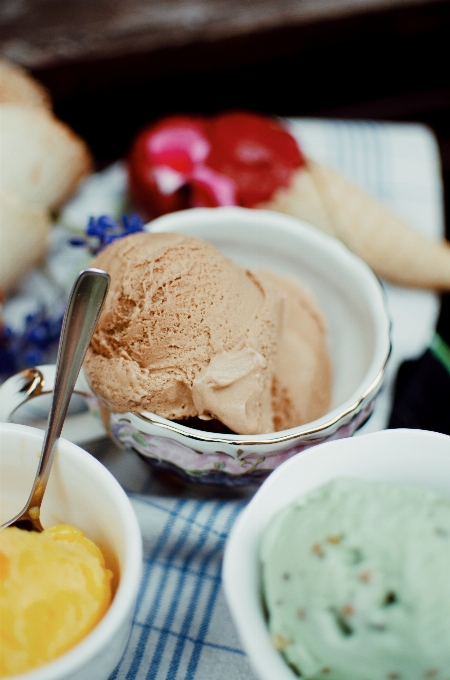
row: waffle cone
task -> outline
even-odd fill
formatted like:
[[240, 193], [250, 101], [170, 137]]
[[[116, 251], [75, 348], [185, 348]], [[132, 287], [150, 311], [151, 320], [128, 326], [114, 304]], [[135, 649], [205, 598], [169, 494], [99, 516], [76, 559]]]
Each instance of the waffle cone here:
[[16, 193], [25, 204], [56, 209], [75, 192], [80, 182], [91, 170], [91, 157], [86, 145], [69, 127], [54, 117], [52, 113], [43, 108], [4, 103], [0, 105], [0, 144], [1, 148], [0, 185], [2, 189]]
[[297, 172], [289, 188], [278, 191], [270, 202], [262, 207], [281, 211], [305, 220], [322, 230], [337, 237], [368, 264], [377, 275], [397, 285], [439, 290], [450, 290], [450, 244], [445, 241], [433, 241], [423, 236], [388, 210], [374, 198], [353, 184], [337, 172], [312, 160], [308, 160], [306, 166]]

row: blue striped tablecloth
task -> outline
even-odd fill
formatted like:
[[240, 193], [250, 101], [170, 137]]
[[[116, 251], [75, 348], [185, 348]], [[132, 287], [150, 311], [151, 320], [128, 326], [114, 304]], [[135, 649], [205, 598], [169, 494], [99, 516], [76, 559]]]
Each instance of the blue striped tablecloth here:
[[257, 680], [242, 649], [227, 607], [221, 585], [222, 559], [226, 537], [247, 499], [212, 498], [210, 492], [198, 492], [174, 485], [170, 480], [155, 478], [149, 470], [147, 464], [131, 452], [122, 452], [105, 441], [93, 443], [89, 448], [111, 471], [128, 490], [142, 530], [144, 546], [144, 567], [131, 636], [126, 653], [110, 680]]
[[127, 651], [113, 678], [122, 679], [172, 680], [217, 679], [249, 679], [254, 677], [246, 657], [242, 651], [229, 615], [221, 588], [221, 564], [224, 546], [228, 533], [244, 502], [217, 500], [210, 501], [149, 496], [132, 499], [144, 534], [145, 566], [131, 638]]

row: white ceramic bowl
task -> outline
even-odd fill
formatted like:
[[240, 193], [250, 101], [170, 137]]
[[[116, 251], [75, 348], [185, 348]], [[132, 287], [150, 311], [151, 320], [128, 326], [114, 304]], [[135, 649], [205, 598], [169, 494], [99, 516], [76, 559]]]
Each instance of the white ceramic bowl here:
[[300, 451], [327, 439], [350, 436], [366, 421], [374, 407], [375, 399], [383, 381], [385, 368], [390, 352], [390, 324], [381, 285], [371, 269], [336, 239], [297, 219], [277, 212], [230, 207], [231, 208], [191, 209], [166, 215], [146, 225], [151, 232], [179, 232], [189, 234], [210, 242], [231, 259], [248, 268], [269, 268], [282, 274], [295, 276], [310, 288], [324, 313], [328, 324], [328, 342], [333, 368], [333, 384], [331, 410], [315, 421], [285, 431], [256, 436], [215, 434], [180, 425], [150, 413], [132, 414], [110, 414], [110, 430], [117, 443], [135, 450], [151, 462], [175, 471], [198, 482], [211, 482], [230, 486], [262, 480], [283, 461]]
[[[129, 500], [124, 491], [108, 470], [89, 454], [70, 442], [60, 439], [42, 507], [41, 517], [44, 528], [63, 522], [79, 528], [100, 547], [108, 565], [116, 575], [112, 585], [116, 588], [111, 605], [99, 624], [77, 645], [54, 661], [33, 671], [14, 676], [15, 680], [107, 680], [123, 655], [129, 636], [141, 573], [142, 557], [142, 541], [136, 517]], [[30, 492], [43, 440], [43, 431], [21, 425], [0, 423], [0, 523], [8, 520], [23, 508]]]
[[442, 434], [417, 430], [387, 430], [368, 435], [326, 443], [293, 458], [283, 464], [265, 482], [239, 517], [230, 534], [225, 551], [223, 571], [223, 582], [228, 603], [243, 645], [260, 680], [294, 680], [298, 678], [271, 644], [262, 605], [259, 575], [259, 552], [262, 535], [270, 520], [276, 512], [299, 496], [312, 490], [337, 477], [355, 477], [367, 480], [413, 485], [430, 489], [450, 498], [450, 437]]
[[[373, 410], [376, 397], [381, 387], [390, 350], [390, 324], [380, 283], [369, 267], [337, 240], [294, 218], [277, 212], [230, 207], [232, 208], [192, 209], [165, 215], [146, 226], [153, 232], [178, 232], [190, 234], [210, 242], [231, 259], [248, 268], [269, 268], [280, 273], [295, 276], [310, 288], [325, 315], [328, 325], [328, 342], [333, 372], [333, 386], [330, 412], [312, 422], [284, 431], [255, 436], [211, 433], [170, 421], [151, 413], [109, 414], [108, 430], [117, 444], [135, 451], [154, 465], [173, 471], [189, 480], [229, 486], [259, 482], [285, 460], [304, 449], [326, 440], [350, 436], [365, 422]], [[24, 372], [22, 378], [9, 380], [0, 389], [0, 419], [8, 420], [11, 410], [27, 399], [52, 390], [54, 370], [48, 367], [38, 367], [40, 376]], [[88, 394], [87, 385], [82, 386], [80, 378], [77, 389]], [[91, 406], [95, 411], [95, 400], [90, 399]]]

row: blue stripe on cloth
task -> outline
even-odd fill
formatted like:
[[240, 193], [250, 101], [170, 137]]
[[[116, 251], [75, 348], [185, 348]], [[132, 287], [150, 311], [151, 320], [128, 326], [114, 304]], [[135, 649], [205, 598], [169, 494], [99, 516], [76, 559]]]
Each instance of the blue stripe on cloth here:
[[[156, 509], [160, 510], [165, 513], [170, 514], [180, 520], [180, 513], [175, 509], [170, 509], [166, 507], [162, 504], [157, 502], [152, 499], [146, 498], [138, 498], [139, 502], [146, 505]], [[190, 522], [194, 526], [196, 526], [203, 529], [203, 524], [190, 519], [186, 517], [182, 517], [186, 522]], [[216, 534], [220, 537], [226, 538], [226, 534], [218, 532], [211, 528], [211, 532]]]
[[[203, 577], [210, 560], [216, 555], [223, 550], [225, 539], [218, 541], [214, 550], [202, 562], [200, 571], [197, 577], [196, 586], [192, 593], [186, 616], [182, 626], [181, 633], [185, 635], [190, 628], [197, 604], [200, 599], [201, 591], [207, 583]], [[209, 622], [220, 586], [220, 579], [221, 561], [219, 561], [217, 568], [217, 576], [211, 584], [211, 594], [206, 604], [202, 622], [199, 629], [200, 634], [197, 638], [194, 648], [194, 653], [190, 658], [186, 680], [189, 676], [189, 670], [192, 666], [194, 672], [198, 662], [195, 658], [195, 650], [200, 647], [206, 633], [207, 627], [205, 621]], [[179, 640], [177, 646], [173, 655], [171, 665], [167, 676], [167, 680], [174, 680], [175, 676], [184, 646], [183, 640]], [[230, 528], [240, 509], [235, 507], [235, 511], [229, 515], [227, 522], [225, 535], [227, 535]]]
[[[166, 563], [161, 573], [156, 591], [148, 616], [146, 620], [151, 626], [157, 614], [163, 598], [166, 582], [166, 578], [168, 573], [171, 568], [171, 560], [175, 558], [181, 551], [186, 543], [190, 532], [190, 525], [187, 521], [183, 527], [172, 548], [168, 553]], [[133, 680], [138, 669], [145, 652], [146, 644], [146, 636], [142, 634], [139, 644], [139, 648], [133, 660], [133, 663], [126, 677], [126, 680]], [[151, 559], [152, 556], [157, 554], [168, 541], [170, 533], [159, 547], [159, 551], [153, 550], [150, 556], [145, 580], [146, 588], [147, 589], [150, 578], [153, 573], [155, 564]], [[195, 518], [200, 512], [202, 508], [202, 504], [199, 500], [192, 504], [190, 517]], [[176, 521], [181, 517], [169, 513], [169, 519], [172, 530]], [[139, 607], [137, 616], [139, 619], [140, 611]]]
[[370, 132], [371, 162], [372, 169], [371, 180], [371, 188], [374, 195], [381, 198], [383, 189], [381, 161], [379, 140], [380, 130], [380, 123], [369, 122]]
[[[357, 179], [359, 184], [365, 186], [367, 185], [367, 168], [364, 160], [364, 139], [365, 123], [360, 123], [348, 122], [346, 126], [346, 138], [348, 151], [349, 155], [352, 159], [352, 176], [353, 180]], [[354, 137], [355, 142], [352, 146], [352, 138]]]
[[[158, 555], [160, 551], [167, 542], [175, 524], [178, 518], [175, 514], [169, 514], [164, 528], [154, 546], [150, 554], [149, 558]], [[125, 677], [128, 680], [133, 680], [138, 670], [145, 648], [145, 640], [142, 635], [138, 640], [135, 653], [130, 667]], [[136, 617], [137, 617], [143, 602], [147, 590], [148, 584], [153, 568], [153, 563], [149, 561], [144, 571], [136, 607]], [[179, 513], [188, 501], [181, 500], [176, 503], [175, 507]], [[179, 538], [179, 544], [187, 537], [188, 531], [184, 531]], [[194, 506], [193, 511], [198, 513], [200, 509], [199, 503]]]
[[[346, 163], [345, 146], [342, 132], [343, 128], [341, 123], [337, 124], [332, 137], [330, 145], [331, 148], [335, 147], [336, 153], [336, 165], [344, 171]], [[330, 128], [330, 133], [332, 132], [332, 128]]]
[[[235, 648], [225, 645], [209, 642], [204, 639], [201, 643], [201, 647], [206, 647], [220, 651], [223, 651], [238, 655], [245, 656], [245, 652], [241, 649]], [[180, 633], [167, 629], [160, 628], [157, 626], [152, 626], [151, 629], [157, 632], [163, 632], [167, 634], [167, 636], [177, 638], [182, 638], [187, 641], [194, 643], [199, 642], [196, 637], [188, 635], [181, 635]], [[143, 628], [149, 631], [150, 627], [148, 624], [136, 622], [134, 626]]]
[[[152, 554], [156, 556], [169, 537], [171, 531], [176, 520], [175, 515], [169, 515], [166, 524], [152, 550]], [[136, 612], [139, 611], [142, 601], [146, 592], [151, 565], [149, 565], [144, 570], [144, 571], [137, 599]], [[138, 643], [138, 649], [134, 659], [133, 660], [133, 669], [130, 668], [130, 673], [134, 673], [138, 662], [138, 655], [142, 656], [142, 643]], [[124, 660], [123, 660], [109, 680], [115, 680], [120, 670]], [[176, 506], [180, 512], [186, 503], [186, 500], [179, 500], [176, 505]], [[134, 675], [127, 674], [127, 678], [133, 679]]]
[[[194, 645], [194, 648], [189, 663], [186, 675], [184, 680], [193, 680], [199, 661], [202, 648], [205, 643], [205, 639], [217, 599], [220, 587], [220, 579], [219, 577], [211, 590], [211, 591], [209, 600], [205, 609], [205, 614], [200, 626], [198, 637]], [[234, 511], [229, 516], [226, 529], [228, 534], [239, 513], [240, 509], [237, 505]], [[218, 576], [220, 577], [221, 562], [218, 567], [219, 571]], [[170, 677], [168, 680], [172, 680]]]
[[161, 679], [170, 680], [195, 678], [202, 650], [214, 650], [240, 658], [247, 668], [246, 656], [241, 649], [225, 642], [205, 640], [221, 587], [221, 561], [226, 538], [245, 501], [177, 501], [165, 498], [157, 499], [135, 497], [144, 537], [148, 543], [150, 530], [155, 536], [153, 544], [146, 549], [144, 539], [145, 565], [136, 614], [128, 646], [122, 661], [109, 680]]
[[370, 123], [362, 123], [360, 128], [361, 134], [362, 171], [364, 179], [364, 187], [371, 195], [376, 195], [376, 183], [375, 179], [373, 134], [373, 130]]
[[[171, 568], [176, 571], [185, 573], [186, 575], [195, 577], [199, 575], [201, 572], [193, 567], [187, 567], [183, 564], [172, 563]], [[202, 578], [212, 581], [217, 581], [217, 575], [215, 574], [202, 573]], [[166, 565], [166, 560], [160, 559], [153, 559], [153, 564], [162, 568]], [[148, 563], [148, 560], [144, 560], [144, 563]]]
[[380, 198], [389, 197], [390, 193], [388, 183], [384, 181], [384, 170], [382, 166], [384, 149], [383, 142], [386, 132], [384, 125], [370, 121], [334, 121], [332, 125], [328, 124], [324, 130], [326, 137], [326, 145], [330, 147], [330, 157], [328, 163], [337, 168], [352, 181], [356, 183], [371, 194]]
[[[185, 564], [188, 565], [201, 550], [205, 543], [208, 537], [209, 531], [221, 509], [225, 506], [225, 502], [213, 503], [209, 518], [185, 559]], [[165, 622], [165, 628], [170, 629], [174, 621], [175, 615], [179, 606], [182, 592], [186, 582], [186, 574], [181, 572], [178, 577], [175, 592], [166, 615]], [[154, 680], [158, 672], [167, 642], [168, 637], [166, 633], [161, 632], [158, 639], [147, 676], [147, 680]], [[210, 558], [209, 554], [203, 561], [203, 566]], [[216, 545], [212, 552], [218, 551]], [[191, 599], [191, 607], [195, 607]], [[188, 607], [188, 617], [191, 615]], [[171, 668], [173, 662], [172, 657]]]
[[386, 137], [383, 133], [382, 126], [377, 125], [375, 129], [376, 150], [379, 167], [379, 176], [380, 180], [379, 185], [379, 191], [378, 195], [381, 200], [389, 200], [392, 196], [392, 190], [391, 186], [392, 178], [390, 175], [390, 165], [392, 161], [389, 150], [389, 145], [385, 143]]

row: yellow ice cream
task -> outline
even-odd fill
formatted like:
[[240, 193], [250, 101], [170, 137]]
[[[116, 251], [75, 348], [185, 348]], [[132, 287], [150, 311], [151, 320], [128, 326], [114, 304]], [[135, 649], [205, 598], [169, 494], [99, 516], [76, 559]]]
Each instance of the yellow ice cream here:
[[58, 525], [38, 534], [11, 527], [0, 531], [0, 677], [7, 677], [31, 670], [51, 661], [72, 647], [91, 631], [105, 613], [111, 601], [111, 584], [112, 572], [106, 568], [104, 558], [99, 548], [79, 530], [67, 525]]

